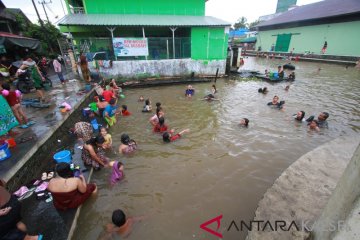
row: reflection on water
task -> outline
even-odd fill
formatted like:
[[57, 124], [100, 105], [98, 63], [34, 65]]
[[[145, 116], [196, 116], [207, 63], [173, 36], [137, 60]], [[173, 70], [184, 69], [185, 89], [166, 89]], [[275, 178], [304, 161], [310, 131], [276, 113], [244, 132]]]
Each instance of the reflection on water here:
[[[93, 179], [98, 185], [100, 190], [97, 197], [87, 202], [81, 212], [80, 220], [74, 239], [98, 239], [103, 231], [105, 224], [111, 221], [111, 214], [114, 209], [121, 208], [130, 216], [146, 215], [147, 219], [137, 225], [128, 239], [206, 239], [210, 236], [198, 227], [201, 223], [220, 214], [224, 214], [222, 229], [232, 220], [245, 220], [253, 218], [258, 202], [277, 177], [292, 163], [302, 155], [320, 145], [339, 136], [359, 135], [360, 127], [359, 93], [360, 85], [360, 72], [354, 69], [346, 69], [342, 66], [313, 63], [297, 63], [297, 80], [292, 84], [288, 92], [284, 91], [285, 83], [273, 85], [260, 81], [239, 81], [232, 77], [228, 80], [218, 80], [217, 84], [219, 101], [208, 103], [200, 99], [210, 91], [211, 84], [194, 84], [197, 93], [193, 99], [184, 99], [184, 85], [129, 90], [125, 90], [126, 98], [119, 103], [126, 104], [133, 115], [127, 118], [122, 118], [111, 131], [115, 149], [120, 143], [120, 135], [125, 132], [138, 142], [140, 149], [135, 155], [127, 158], [116, 155], [112, 155], [125, 163], [125, 180], [113, 188], [109, 187], [109, 170], [104, 169], [94, 174]], [[141, 113], [142, 104], [136, 101], [140, 95], [151, 98], [153, 106], [160, 100], [165, 111], [167, 123], [178, 131], [190, 127], [191, 132], [178, 141], [170, 144], [163, 144], [159, 135], [153, 134], [148, 120], [152, 114]], [[324, 111], [330, 112], [329, 124], [330, 129], [318, 133], [308, 132], [305, 124], [295, 123], [290, 116], [300, 110], [304, 110], [307, 116]], [[286, 63], [279, 60], [253, 59], [248, 58], [244, 68], [262, 70]], [[279, 111], [265, 106], [275, 94], [286, 101], [285, 110]], [[235, 232], [227, 232], [223, 229], [225, 239], [243, 239], [247, 233]], [[240, 128], [237, 124], [242, 117], [250, 118], [250, 125], [248, 129]], [[256, 89], [267, 86], [270, 92], [266, 95], [258, 94]]]

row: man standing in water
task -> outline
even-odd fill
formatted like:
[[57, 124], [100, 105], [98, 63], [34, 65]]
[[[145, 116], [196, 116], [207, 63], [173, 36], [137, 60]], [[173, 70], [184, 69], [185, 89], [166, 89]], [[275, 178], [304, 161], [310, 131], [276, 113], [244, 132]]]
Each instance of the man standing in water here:
[[329, 113], [325, 112], [321, 112], [318, 117], [318, 127], [321, 128], [328, 128], [328, 124], [327, 119], [329, 117]]

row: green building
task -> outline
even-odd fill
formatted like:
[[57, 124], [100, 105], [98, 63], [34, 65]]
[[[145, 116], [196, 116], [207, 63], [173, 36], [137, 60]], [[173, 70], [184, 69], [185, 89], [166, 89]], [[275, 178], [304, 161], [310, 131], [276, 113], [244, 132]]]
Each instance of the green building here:
[[[270, 20], [261, 23], [257, 25], [258, 31], [256, 49], [260, 47], [262, 51], [290, 52], [299, 53], [307, 53], [324, 54], [342, 56], [360, 56], [360, 49], [359, 45], [360, 33], [360, 0], [327, 0], [294, 8]], [[326, 44], [326, 50], [322, 51]]]
[[[222, 20], [205, 15], [205, 0], [155, 0], [151, 1], [147, 0], [65, 0], [69, 14], [59, 21], [60, 30], [64, 33], [70, 33], [77, 50], [85, 54], [90, 61], [92, 57], [100, 56], [104, 59], [110, 59], [120, 61], [158, 60], [157, 61], [173, 59], [179, 60], [184, 59], [198, 61], [205, 61], [205, 65], [213, 61], [218, 61], [218, 65], [225, 69], [220, 63], [225, 62], [227, 53], [228, 30], [231, 24]], [[148, 49], [136, 51], [122, 49], [124, 45], [129, 46], [131, 42], [135, 46], [144, 46]], [[114, 46], [120, 49], [114, 51]], [[118, 38], [122, 38], [117, 42]]]

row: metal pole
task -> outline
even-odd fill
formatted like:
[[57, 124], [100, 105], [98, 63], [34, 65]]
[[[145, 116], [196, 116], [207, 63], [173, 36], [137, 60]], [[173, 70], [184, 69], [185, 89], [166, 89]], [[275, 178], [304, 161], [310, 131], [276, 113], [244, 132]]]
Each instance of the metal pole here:
[[167, 38], [166, 42], [167, 52], [167, 59], [169, 59], [169, 42]]
[[175, 59], [175, 32], [177, 28], [175, 27], [176, 28], [171, 28], [170, 26], [170, 30], [172, 31], [173, 47], [173, 59]]
[[[142, 27], [143, 38], [145, 39], [146, 38], [145, 33], [144, 27]], [[148, 60], [148, 56], [145, 56], [145, 59]]]
[[42, 6], [46, 16], [48, 23], [50, 23], [46, 10], [44, 5], [45, 3], [45, 1], [41, 1], [43, 2], [39, 2]]

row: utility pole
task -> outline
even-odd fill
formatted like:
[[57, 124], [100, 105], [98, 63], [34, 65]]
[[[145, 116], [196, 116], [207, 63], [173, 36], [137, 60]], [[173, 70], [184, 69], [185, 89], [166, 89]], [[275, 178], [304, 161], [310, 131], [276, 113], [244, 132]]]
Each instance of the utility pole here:
[[44, 5], [47, 4], [44, 0], [43, 1], [39, 2], [41, 1], [37, 2], [42, 5], [44, 11], [48, 22], [50, 23], [46, 10]]
[[[40, 24], [43, 29], [45, 34], [47, 35], [45, 36], [48, 36], [48, 33], [48, 32], [45, 26], [44, 27], [44, 23], [40, 17], [40, 16], [35, 3], [34, 0], [31, 0], [32, 2], [38, 17]], [[48, 38], [49, 37], [47, 37], [47, 40], [46, 41], [49, 47], [51, 53], [55, 52], [54, 51], [52, 47]], [[50, 25], [50, 22], [49, 23]]]
[[38, 11], [35, 3], [34, 0], [32, 0], [33, 5], [35, 9], [37, 15], [41, 26], [44, 28], [44, 25], [42, 19], [41, 19]]

